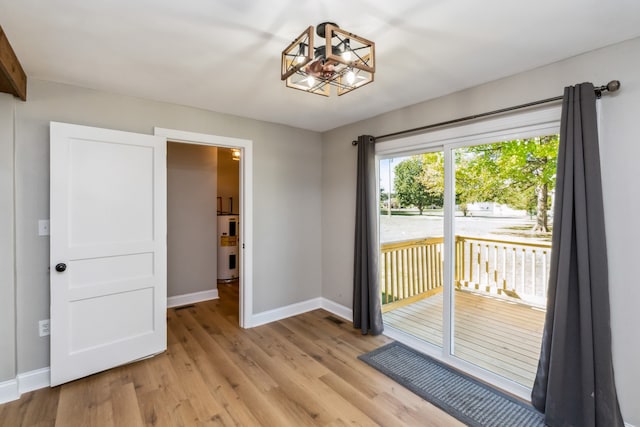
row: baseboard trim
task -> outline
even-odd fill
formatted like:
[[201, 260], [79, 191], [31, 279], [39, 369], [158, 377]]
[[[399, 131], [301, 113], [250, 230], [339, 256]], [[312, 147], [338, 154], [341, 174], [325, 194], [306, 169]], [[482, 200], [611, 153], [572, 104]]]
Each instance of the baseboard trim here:
[[247, 327], [255, 327], [301, 314], [318, 309], [323, 309], [348, 321], [352, 321], [352, 310], [346, 307], [325, 298], [319, 297], [275, 309], [270, 310], [255, 314], [251, 318], [250, 323]]
[[19, 393], [21, 394], [36, 390], [50, 386], [50, 367], [35, 370], [22, 374], [18, 374], [17, 378], [18, 384]]
[[321, 298], [321, 308], [332, 313], [333, 314], [346, 320], [352, 323], [353, 319], [353, 313], [352, 309], [325, 298]]
[[18, 400], [22, 394], [50, 386], [50, 370], [48, 367], [27, 372], [22, 374], [18, 374], [15, 379], [0, 383], [0, 404], [6, 403], [12, 401]]
[[16, 400], [19, 398], [20, 394], [18, 388], [18, 383], [17, 379], [12, 379], [4, 382], [0, 382], [0, 404], [1, 404]]
[[167, 299], [167, 308], [182, 306], [215, 299], [219, 298], [217, 287], [216, 289], [186, 294], [169, 297]]
[[255, 327], [301, 314], [317, 309], [321, 308], [321, 298], [318, 297], [297, 303], [274, 309], [258, 313], [251, 316], [249, 327]]

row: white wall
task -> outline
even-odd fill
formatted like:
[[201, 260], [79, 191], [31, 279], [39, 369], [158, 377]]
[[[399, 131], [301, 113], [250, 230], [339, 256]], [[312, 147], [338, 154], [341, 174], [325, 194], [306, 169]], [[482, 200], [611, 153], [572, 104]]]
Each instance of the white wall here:
[[15, 377], [16, 368], [15, 363], [15, 295], [14, 272], [14, 237], [13, 233], [14, 213], [13, 169], [14, 149], [14, 138], [13, 129], [14, 107], [15, 102], [12, 96], [7, 94], [0, 94], [0, 341], [2, 349], [0, 355], [0, 383]]
[[[352, 307], [352, 282], [354, 207], [356, 180], [356, 149], [350, 142], [362, 134], [379, 135], [560, 95], [564, 86], [590, 81], [596, 84], [605, 84], [614, 78], [622, 82], [622, 91], [604, 97], [601, 101], [601, 153], [610, 279], [614, 368], [621, 407], [625, 421], [633, 425], [640, 426], [640, 353], [638, 330], [640, 323], [640, 289], [636, 265], [637, 251], [635, 247], [640, 238], [640, 197], [637, 186], [640, 149], [639, 135], [640, 97], [640, 38], [579, 56], [437, 99], [402, 109], [328, 132], [323, 135], [323, 213], [322, 217], [323, 237], [323, 296], [345, 306]], [[432, 78], [426, 68], [424, 78]]]
[[[17, 305], [15, 323], [4, 299], [14, 288], [11, 280], [5, 281], [4, 273], [13, 269], [9, 258], [3, 259], [2, 280], [0, 284], [2, 319], [9, 317], [0, 327], [0, 334], [9, 338], [0, 350], [0, 365], [11, 370], [11, 335], [17, 330], [17, 372], [22, 373], [49, 366], [49, 340], [38, 336], [37, 320], [49, 318], [49, 238], [37, 236], [37, 220], [49, 217], [49, 121], [57, 121], [150, 134], [155, 126], [252, 140], [254, 160], [254, 279], [253, 312], [257, 313], [317, 297], [321, 294], [321, 165], [321, 137], [314, 132], [191, 108], [43, 81], [30, 80], [28, 102], [16, 102], [15, 151], [16, 210], [15, 223]], [[6, 150], [5, 123], [10, 130], [13, 117], [3, 95], [0, 110], [0, 145], [3, 155]], [[12, 175], [12, 167], [3, 156], [0, 162], [0, 173]], [[0, 215], [0, 230], [5, 231], [12, 218], [3, 211]], [[0, 183], [0, 201], [11, 197], [11, 190]], [[0, 245], [0, 253], [5, 253], [7, 244], [4, 240]]]
[[218, 149], [211, 146], [169, 142], [167, 148], [167, 294], [169, 297], [217, 289], [217, 209], [216, 204], [218, 161]]

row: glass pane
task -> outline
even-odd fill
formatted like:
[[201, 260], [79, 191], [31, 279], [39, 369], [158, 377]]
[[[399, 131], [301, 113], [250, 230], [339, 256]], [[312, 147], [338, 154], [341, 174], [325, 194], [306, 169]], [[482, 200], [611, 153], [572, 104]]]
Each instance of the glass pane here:
[[443, 339], [443, 209], [444, 164], [442, 151], [409, 156], [380, 160], [380, 260], [383, 318], [386, 325], [393, 327], [434, 345], [442, 347]]
[[546, 296], [551, 250], [552, 209], [555, 180], [558, 135], [552, 135], [520, 140], [506, 141], [454, 150], [456, 186], [455, 237], [453, 352], [457, 357], [528, 387], [532, 387], [537, 367], [546, 305]]

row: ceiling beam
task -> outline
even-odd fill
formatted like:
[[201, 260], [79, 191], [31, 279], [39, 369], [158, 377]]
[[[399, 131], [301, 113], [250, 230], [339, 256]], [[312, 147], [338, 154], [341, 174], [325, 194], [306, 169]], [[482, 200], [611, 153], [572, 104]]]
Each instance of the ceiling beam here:
[[26, 102], [27, 88], [27, 77], [14, 52], [1, 26], [0, 27], [0, 92], [10, 93]]

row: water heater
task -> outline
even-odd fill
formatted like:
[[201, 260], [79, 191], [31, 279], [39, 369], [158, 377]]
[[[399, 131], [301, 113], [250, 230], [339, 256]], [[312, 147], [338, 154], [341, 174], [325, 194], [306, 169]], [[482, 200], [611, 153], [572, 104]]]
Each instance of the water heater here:
[[239, 215], [218, 215], [218, 255], [217, 278], [219, 282], [233, 281], [239, 277], [239, 265], [238, 250], [239, 240], [238, 236], [239, 226]]

